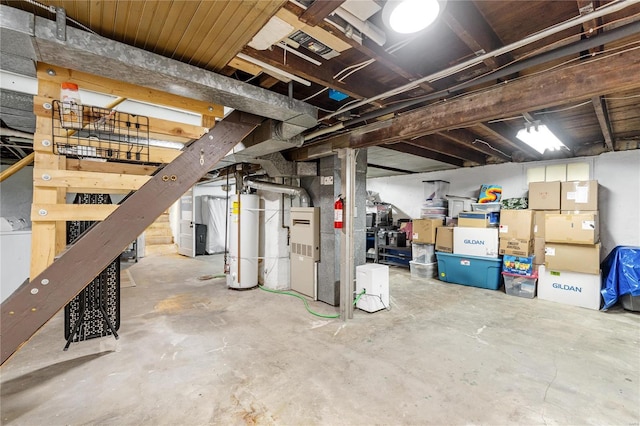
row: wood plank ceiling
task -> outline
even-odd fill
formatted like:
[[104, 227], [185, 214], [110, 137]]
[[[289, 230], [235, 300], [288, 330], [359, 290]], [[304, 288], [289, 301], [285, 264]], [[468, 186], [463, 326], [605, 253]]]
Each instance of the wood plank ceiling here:
[[[292, 160], [314, 158], [314, 149], [350, 146], [377, 146], [426, 159], [424, 170], [434, 168], [433, 159], [446, 167], [594, 155], [613, 150], [638, 149], [640, 138], [640, 78], [625, 76], [624, 68], [634, 69], [640, 61], [640, 2], [636, 1], [450, 1], [434, 25], [414, 35], [400, 35], [386, 28], [381, 17], [382, 0], [212, 1], [42, 1], [43, 8], [30, 2], [1, 0], [4, 4], [55, 20], [47, 5], [64, 8], [68, 17], [99, 35], [286, 95], [303, 100], [321, 109], [318, 129], [329, 129], [326, 134], [308, 133], [304, 146], [287, 154]], [[568, 149], [540, 154], [514, 137], [527, 122], [537, 120], [547, 125], [563, 139]], [[535, 40], [527, 40], [534, 34], [583, 16], [583, 21]], [[590, 20], [588, 13], [621, 4], [620, 10]], [[358, 15], [375, 33], [363, 32], [346, 14]], [[430, 75], [434, 76], [394, 95], [391, 91]], [[398, 173], [422, 171], [418, 165], [406, 168], [386, 166]], [[441, 112], [460, 119], [442, 121], [430, 114]], [[345, 94], [347, 98], [336, 101], [329, 88]], [[615, 81], [599, 81], [598, 72], [605, 72]], [[550, 86], [561, 90], [546, 102]], [[473, 59], [499, 49], [504, 50], [471, 63]], [[316, 39], [306, 44], [298, 31]], [[459, 109], [447, 111], [442, 105], [448, 102]], [[454, 66], [470, 63], [462, 69], [449, 73]], [[473, 114], [477, 105], [485, 105], [482, 113]], [[504, 48], [518, 42], [514, 49]], [[620, 68], [606, 67], [607, 62]], [[613, 39], [600, 42], [607, 35]], [[274, 37], [264, 45], [264, 38]]]

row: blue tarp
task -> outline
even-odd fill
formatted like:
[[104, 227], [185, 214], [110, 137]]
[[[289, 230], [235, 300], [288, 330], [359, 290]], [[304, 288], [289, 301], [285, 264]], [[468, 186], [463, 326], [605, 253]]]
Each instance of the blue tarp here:
[[629, 293], [632, 296], [640, 296], [640, 247], [624, 246], [616, 246], [601, 264], [603, 280], [603, 285], [601, 291], [604, 301], [604, 305], [603, 309], [607, 309], [613, 306], [617, 301], [619, 297]]

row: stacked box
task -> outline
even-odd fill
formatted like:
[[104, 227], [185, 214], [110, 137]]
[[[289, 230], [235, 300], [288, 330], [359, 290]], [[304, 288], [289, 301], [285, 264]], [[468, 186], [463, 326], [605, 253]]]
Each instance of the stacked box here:
[[453, 233], [454, 227], [445, 226], [441, 226], [436, 229], [436, 237], [435, 250], [438, 251], [448, 253], [453, 253], [453, 247], [454, 249], [453, 240]]
[[414, 219], [412, 222], [412, 231], [413, 233], [412, 238], [413, 242], [417, 243], [430, 244], [435, 244], [436, 230], [437, 226], [441, 226], [445, 223], [443, 219]]
[[[560, 182], [559, 206], [554, 203], [552, 209], [550, 204], [544, 212], [536, 211], [536, 239], [534, 243], [534, 251], [540, 255], [544, 244], [544, 255], [536, 258], [536, 263], [543, 266], [539, 267], [538, 297], [563, 303], [595, 309], [600, 309], [600, 259], [598, 199], [598, 182], [592, 181]], [[544, 243], [540, 239], [544, 239]]]
[[528, 257], [533, 255], [534, 247], [534, 214], [532, 210], [502, 210], [500, 218], [499, 233], [500, 241], [499, 254], [504, 255], [510, 255]]

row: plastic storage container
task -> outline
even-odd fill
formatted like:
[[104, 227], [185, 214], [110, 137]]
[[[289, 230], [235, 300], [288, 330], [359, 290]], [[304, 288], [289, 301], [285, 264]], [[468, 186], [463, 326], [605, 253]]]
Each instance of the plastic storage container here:
[[437, 275], [437, 262], [427, 263], [420, 263], [413, 261], [409, 261], [410, 265], [411, 277], [412, 279], [419, 278], [417, 279], [430, 278], [435, 278]]
[[472, 212], [473, 211], [496, 212], [500, 211], [501, 207], [501, 202], [491, 202], [487, 203], [471, 203]]
[[449, 216], [453, 218], [457, 218], [460, 212], [467, 211], [471, 211], [472, 205], [478, 199], [467, 197], [457, 196], [451, 195], [447, 195], [449, 211]]
[[426, 244], [412, 243], [412, 261], [423, 264], [436, 262], [435, 251], [435, 244]]
[[505, 286], [505, 293], [511, 295], [526, 298], [534, 298], [535, 294], [537, 279], [537, 275], [525, 276], [506, 272], [502, 272]]
[[436, 252], [439, 276], [440, 281], [482, 288], [496, 290], [500, 287], [500, 275], [502, 263], [502, 259], [462, 255], [457, 255], [440, 252]]

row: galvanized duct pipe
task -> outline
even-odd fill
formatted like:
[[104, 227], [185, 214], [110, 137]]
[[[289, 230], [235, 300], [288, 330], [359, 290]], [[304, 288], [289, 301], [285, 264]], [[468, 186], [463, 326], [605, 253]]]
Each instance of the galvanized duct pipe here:
[[304, 188], [278, 184], [268, 182], [251, 180], [246, 178], [243, 182], [244, 186], [258, 190], [260, 190], [296, 196], [300, 198], [301, 207], [310, 207], [310, 198], [307, 192]]

